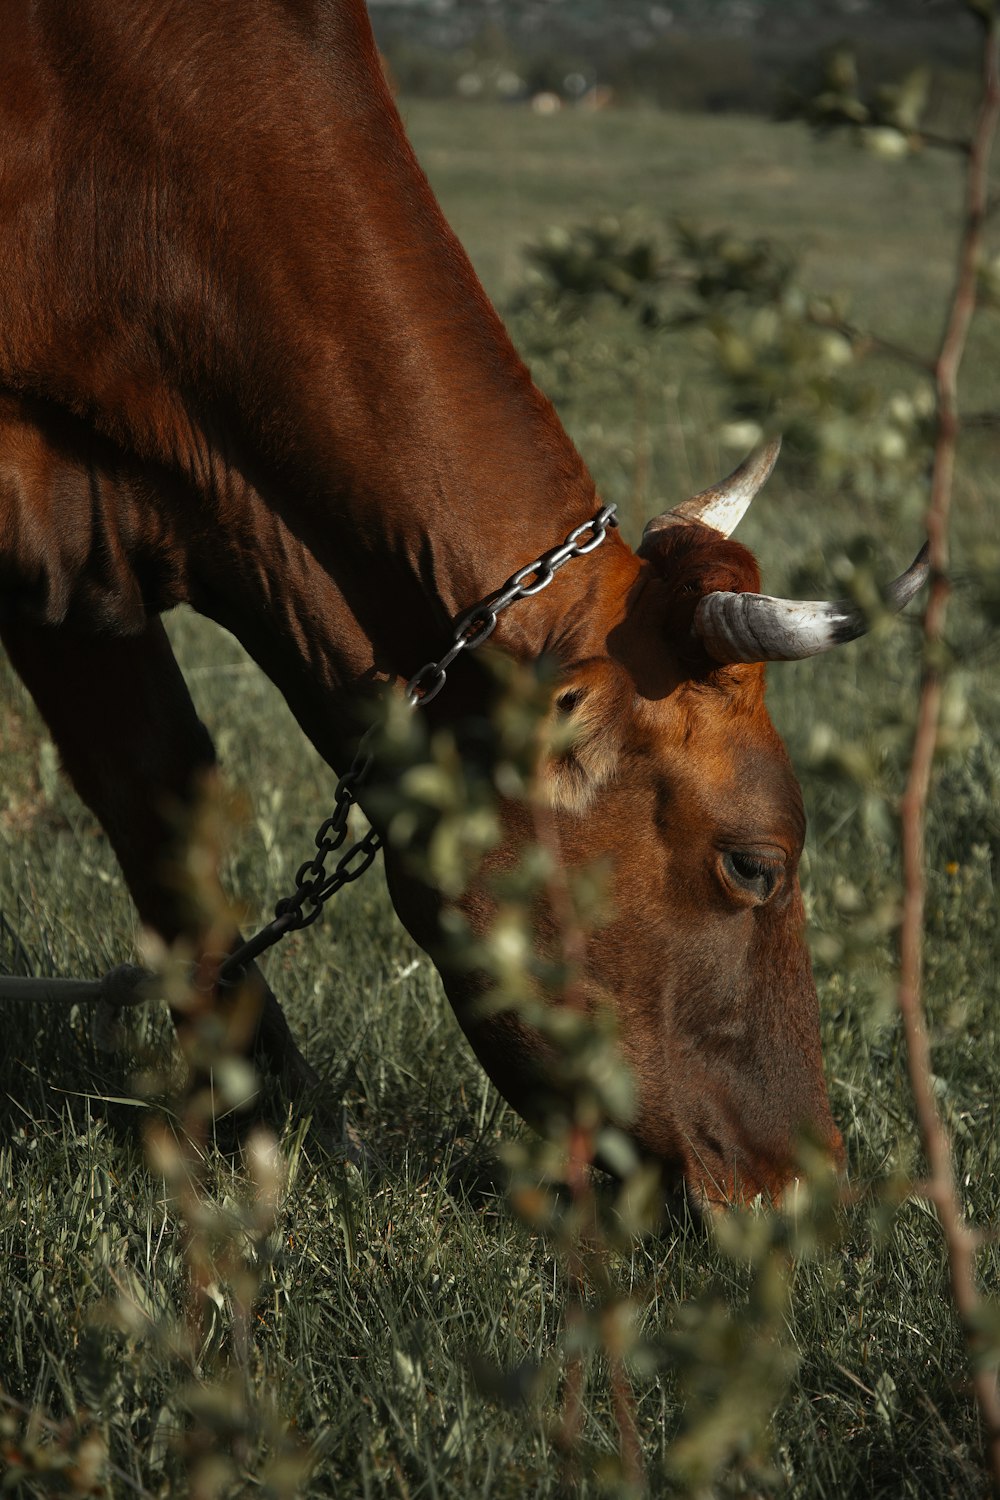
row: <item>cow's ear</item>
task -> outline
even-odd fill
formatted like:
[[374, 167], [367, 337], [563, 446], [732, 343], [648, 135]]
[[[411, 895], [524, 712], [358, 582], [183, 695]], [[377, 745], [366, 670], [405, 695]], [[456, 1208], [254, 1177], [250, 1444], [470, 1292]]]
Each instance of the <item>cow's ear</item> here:
[[571, 672], [558, 687], [554, 695], [551, 715], [549, 741], [543, 769], [543, 783], [547, 799], [553, 807], [579, 813], [585, 811], [594, 796], [616, 773], [621, 753], [628, 689], [626, 677], [608, 661], [585, 664]]

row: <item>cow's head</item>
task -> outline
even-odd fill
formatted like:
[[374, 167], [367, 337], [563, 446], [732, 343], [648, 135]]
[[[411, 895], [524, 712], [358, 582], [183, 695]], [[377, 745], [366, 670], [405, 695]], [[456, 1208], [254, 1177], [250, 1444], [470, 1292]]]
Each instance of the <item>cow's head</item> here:
[[[613, 916], [587, 940], [582, 991], [590, 1004], [612, 1006], [623, 1051], [635, 1078], [638, 1104], [631, 1128], [640, 1145], [708, 1201], [780, 1194], [794, 1170], [797, 1136], [808, 1131], [840, 1162], [843, 1147], [830, 1111], [821, 1060], [817, 997], [805, 944], [798, 870], [806, 824], [799, 787], [764, 704], [764, 661], [808, 656], [861, 633], [866, 624], [855, 606], [765, 599], [752, 555], [727, 536], [777, 458], [773, 443], [718, 487], [649, 523], [623, 611], [598, 651], [567, 671], [556, 692], [553, 713], [572, 732], [546, 768], [547, 795], [562, 857], [570, 867], [610, 854], [614, 869]], [[545, 1048], [514, 1014], [479, 1019], [459, 1001], [458, 1008], [478, 1054], [503, 1091], [530, 1117], [546, 1068]], [[900, 609], [927, 575], [923, 555], [887, 592], [888, 606]], [[540, 942], [554, 942], [554, 919], [541, 916]]]

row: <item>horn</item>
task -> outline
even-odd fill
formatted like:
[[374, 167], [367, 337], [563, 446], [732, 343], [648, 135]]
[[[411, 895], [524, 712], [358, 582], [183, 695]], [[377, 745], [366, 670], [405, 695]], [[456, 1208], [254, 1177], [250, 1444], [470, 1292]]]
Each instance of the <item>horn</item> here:
[[[712, 592], [698, 603], [692, 628], [710, 656], [718, 663], [746, 663], [801, 659], [818, 654], [865, 634], [871, 623], [864, 611], [852, 602], [796, 601], [750, 593]], [[887, 612], [899, 613], [926, 582], [929, 572], [928, 547], [926, 543], [909, 568], [881, 592]]]
[[675, 524], [695, 522], [715, 529], [727, 537], [733, 532], [756, 494], [773, 471], [781, 446], [781, 437], [776, 438], [756, 449], [726, 480], [694, 496], [649, 521], [645, 528], [639, 550], [640, 554], [657, 532]]

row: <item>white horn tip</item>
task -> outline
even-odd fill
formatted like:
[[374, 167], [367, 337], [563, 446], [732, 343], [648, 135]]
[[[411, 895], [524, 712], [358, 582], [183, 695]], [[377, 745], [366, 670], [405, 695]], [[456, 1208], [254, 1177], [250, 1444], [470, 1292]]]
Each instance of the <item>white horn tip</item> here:
[[673, 525], [696, 523], [710, 527], [726, 537], [730, 536], [749, 507], [750, 503], [772, 473], [781, 449], [781, 437], [779, 436], [757, 447], [724, 481], [694, 496], [651, 520], [644, 530], [640, 551], [659, 532]]

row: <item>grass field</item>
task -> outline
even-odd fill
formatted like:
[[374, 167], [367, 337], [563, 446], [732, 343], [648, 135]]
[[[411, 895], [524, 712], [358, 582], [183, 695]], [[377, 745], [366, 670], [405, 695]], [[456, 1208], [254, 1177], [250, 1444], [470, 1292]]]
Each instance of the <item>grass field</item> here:
[[[273, 1231], [257, 1244], [260, 1284], [242, 1395], [220, 1382], [199, 1399], [166, 1336], [182, 1305], [185, 1273], [175, 1213], [143, 1154], [135, 1070], [171, 1039], [160, 1015], [143, 1015], [118, 1055], [97, 1052], [81, 1014], [69, 1024], [25, 1007], [5, 1013], [0, 1089], [0, 1379], [14, 1433], [34, 1406], [66, 1429], [27, 1434], [51, 1452], [78, 1432], [103, 1437], [116, 1467], [111, 1493], [183, 1494], [191, 1464], [191, 1415], [239, 1458], [241, 1472], [197, 1493], [431, 1497], [544, 1497], [567, 1493], [551, 1434], [554, 1394], [542, 1392], [513, 1412], [478, 1391], [472, 1356], [509, 1368], [546, 1359], [556, 1340], [567, 1287], [552, 1245], [512, 1214], [494, 1166], [498, 1147], [523, 1129], [485, 1083], [449, 1012], [432, 968], [396, 924], [378, 873], [340, 895], [320, 926], [288, 940], [267, 966], [306, 1054], [348, 1105], [372, 1159], [364, 1175], [332, 1162], [288, 1121], [289, 1184]], [[539, 118], [524, 110], [421, 105], [404, 110], [420, 156], [491, 294], [504, 306], [523, 276], [522, 245], [547, 227], [614, 212], [663, 229], [675, 214], [790, 239], [802, 253], [809, 285], [850, 294], [854, 316], [926, 352], [933, 350], [951, 277], [960, 188], [954, 162], [932, 156], [892, 163], [757, 120], [627, 113]], [[798, 1361], [767, 1432], [770, 1472], [737, 1448], [706, 1493], [968, 1497], [988, 1491], [936, 1220], [921, 1200], [874, 1211], [862, 1192], [825, 1251], [795, 1263], [783, 1341]], [[828, 658], [770, 669], [770, 708], [801, 776], [811, 825], [802, 877], [817, 963], [828, 1083], [858, 1189], [921, 1170], [892, 995], [892, 935], [875, 919], [897, 894], [894, 801], [902, 784], [918, 671], [918, 627], [906, 619]], [[999, 529], [996, 437], [977, 436], [967, 446], [956, 489], [952, 738], [940, 768], [930, 828], [927, 998], [939, 1098], [953, 1133], [968, 1212], [985, 1226], [998, 1220], [998, 856], [1000, 852], [1000, 709], [994, 688], [997, 635], [964, 582]], [[91, 975], [135, 957], [138, 933], [104, 838], [64, 784], [30, 702], [0, 661], [0, 970]], [[688, 340], [643, 336], [627, 314], [597, 307], [556, 384], [565, 420], [634, 541], [644, 514], [712, 481], [730, 462], [717, 437], [723, 401], [707, 361]], [[227, 636], [189, 615], [170, 627], [197, 702], [248, 813], [226, 862], [226, 880], [257, 920], [289, 884], [334, 786], [273, 690]], [[848, 542], [864, 531], [888, 570], [907, 564], [920, 540], [892, 507], [796, 485], [794, 469], [776, 475], [740, 533], [760, 556], [768, 592], [825, 589]], [[685, 1221], [648, 1238], [616, 1267], [653, 1337], [679, 1327], [699, 1296], [737, 1310], [748, 1300], [748, 1274], [704, 1229]], [[652, 1494], [670, 1493], [666, 1464], [684, 1409], [676, 1369], [667, 1359], [634, 1372]], [[605, 1384], [596, 1376], [586, 1398], [582, 1495], [601, 1494], [600, 1463], [616, 1443]], [[969, 357], [968, 405], [998, 406], [998, 327], [984, 320]], [[219, 1373], [230, 1351], [231, 1292], [222, 1286], [201, 1354], [204, 1371]], [[239, 1202], [243, 1178], [222, 1150], [210, 1154], [209, 1177], [221, 1201]], [[17, 1494], [87, 1493], [71, 1476], [25, 1479]], [[1000, 1257], [992, 1240], [981, 1257], [984, 1286], [995, 1294]], [[295, 1443], [308, 1450], [309, 1476], [294, 1480]], [[122, 1324], [124, 1295], [141, 1313]]]

